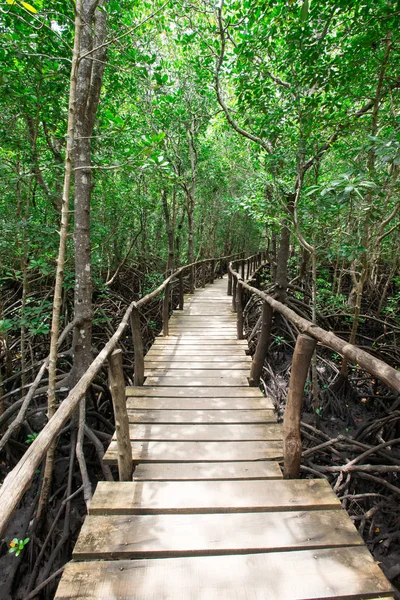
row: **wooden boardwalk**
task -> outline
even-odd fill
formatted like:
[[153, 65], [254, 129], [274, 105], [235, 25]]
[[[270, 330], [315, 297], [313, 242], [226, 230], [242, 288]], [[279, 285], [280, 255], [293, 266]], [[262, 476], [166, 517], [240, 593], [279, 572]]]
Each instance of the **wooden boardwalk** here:
[[[392, 599], [391, 587], [370, 554], [326, 480], [283, 480], [278, 460], [282, 458], [282, 431], [275, 419], [271, 400], [264, 398], [259, 390], [248, 386], [250, 359], [246, 354], [247, 342], [236, 340], [236, 323], [226, 292], [226, 280], [218, 281], [188, 297], [183, 311], [176, 311], [170, 319], [170, 337], [157, 339], [146, 357], [146, 381], [143, 387], [126, 389], [133, 462], [137, 465], [132, 482], [99, 482], [71, 561], [66, 567], [56, 595], [57, 600], [265, 600]], [[106, 453], [105, 461], [114, 465], [118, 459], [115, 439]]]

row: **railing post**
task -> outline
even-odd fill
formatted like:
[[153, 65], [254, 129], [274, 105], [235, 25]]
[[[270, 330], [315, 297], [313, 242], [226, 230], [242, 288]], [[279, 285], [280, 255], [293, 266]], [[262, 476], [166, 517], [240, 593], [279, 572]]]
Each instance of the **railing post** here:
[[229, 269], [229, 264], [228, 266], [228, 279], [227, 294], [228, 296], [232, 296], [232, 275]]
[[163, 336], [165, 337], [169, 335], [169, 306], [170, 288], [170, 284], [168, 283], [165, 288], [164, 291], [164, 295], [162, 311]]
[[215, 269], [215, 261], [213, 258], [210, 262], [210, 284], [212, 284], [214, 283]]
[[248, 280], [250, 278], [251, 270], [251, 259], [247, 259], [247, 266], [246, 279]]
[[219, 264], [219, 275], [222, 280], [224, 273], [224, 263], [223, 259], [220, 259]]
[[283, 428], [284, 479], [289, 479], [298, 478], [300, 473], [300, 469], [302, 448], [300, 426], [301, 420], [302, 402], [305, 384], [312, 356], [316, 346], [317, 340], [305, 334], [299, 334], [293, 355], [289, 387], [284, 417]]
[[183, 310], [184, 308], [184, 283], [183, 272], [182, 270], [179, 274], [179, 310]]
[[202, 266], [201, 264], [202, 282], [202, 288], [205, 288], [206, 284], [206, 266], [207, 268], [206, 262], [203, 262]]
[[237, 280], [236, 276], [232, 276], [233, 283], [232, 288], [232, 311], [235, 312], [236, 312], [237, 308], [236, 303], [236, 294], [237, 284]]
[[236, 301], [237, 323], [237, 339], [242, 340], [244, 336], [243, 335], [243, 288], [242, 283], [238, 280], [236, 290]]
[[144, 382], [144, 358], [143, 347], [140, 323], [140, 319], [139, 310], [134, 306], [130, 319], [131, 327], [134, 350], [134, 386], [142, 386]]
[[129, 431], [129, 423], [126, 405], [126, 397], [125, 386], [122, 363], [122, 351], [119, 349], [113, 352], [109, 358], [109, 372], [110, 388], [114, 410], [117, 445], [118, 463], [119, 477], [120, 481], [128, 481], [132, 479], [132, 454]]
[[249, 382], [250, 386], [255, 387], [259, 385], [265, 359], [267, 355], [270, 341], [273, 314], [273, 310], [267, 302], [263, 302], [261, 329], [256, 349], [252, 363], [250, 373]]
[[194, 293], [195, 289], [195, 267], [193, 266], [191, 266], [189, 270], [189, 293], [192, 294]]
[[245, 261], [246, 260], [242, 259], [241, 266], [241, 275], [242, 279], [245, 279]]

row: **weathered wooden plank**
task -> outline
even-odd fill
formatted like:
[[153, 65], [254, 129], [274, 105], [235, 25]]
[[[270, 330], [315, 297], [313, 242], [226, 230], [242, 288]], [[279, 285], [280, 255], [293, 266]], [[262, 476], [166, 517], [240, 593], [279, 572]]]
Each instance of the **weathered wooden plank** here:
[[[180, 441], [147, 441], [139, 442], [131, 441], [133, 462], [212, 462], [239, 461], [264, 460], [281, 460], [283, 456], [282, 441], [238, 441], [232, 442], [222, 441], [206, 441], [202, 442]], [[109, 464], [116, 464], [118, 454], [116, 442], [112, 441], [104, 457], [104, 463]]]
[[[223, 340], [236, 341], [235, 331], [232, 329], [231, 331], [227, 330], [217, 330], [210, 332], [204, 330], [178, 329], [174, 329], [169, 331], [168, 337], [163, 337], [163, 339], [182, 340], [192, 340], [196, 341], [199, 339], [204, 342], [206, 339], [213, 340]], [[244, 340], [236, 340], [239, 341], [246, 341]]]
[[143, 411], [128, 409], [128, 418], [131, 423], [148, 423], [171, 424], [175, 423], [186, 424], [200, 423], [209, 424], [222, 424], [231, 423], [235, 424], [258, 423], [276, 423], [276, 417], [273, 409], [267, 410], [141, 410]]
[[203, 304], [193, 303], [187, 305], [180, 315], [183, 318], [187, 318], [196, 317], [203, 318], [208, 316], [211, 318], [221, 318], [232, 319], [236, 313], [233, 313], [231, 307], [221, 303], [215, 303], [213, 304], [209, 303]]
[[186, 424], [129, 424], [129, 432], [130, 440], [180, 441], [257, 441], [282, 440], [282, 426], [278, 424], [255, 425], [253, 424], [194, 424], [190, 425]]
[[112, 516], [90, 515], [86, 519], [73, 552], [73, 560], [124, 559], [181, 556], [231, 554], [253, 552], [267, 552], [353, 546], [361, 546], [363, 541], [345, 511], [337, 510], [321, 510], [304, 512], [250, 513], [175, 515], [146, 515]]
[[171, 324], [175, 324], [189, 326], [187, 325], [196, 326], [210, 326], [212, 327], [216, 325], [227, 324], [235, 324], [235, 317], [233, 313], [229, 315], [218, 315], [214, 316], [204, 317], [200, 315], [194, 316], [189, 316], [184, 313], [180, 314], [176, 313], [171, 317], [170, 322]]
[[261, 512], [272, 512], [329, 509], [341, 509], [341, 504], [326, 480], [246, 480], [224, 481], [216, 480], [212, 481], [153, 481], [131, 482], [99, 482], [89, 508], [89, 514], [163, 514], [188, 513]]
[[219, 335], [228, 335], [234, 339], [235, 339], [235, 335], [236, 328], [234, 327], [234, 323], [230, 324], [225, 323], [221, 323], [214, 325], [203, 326], [202, 324], [195, 326], [191, 323], [187, 324], [178, 324], [174, 323], [170, 324], [169, 335], [176, 336], [183, 334], [188, 335], [208, 335], [212, 336]]
[[200, 366], [198, 368], [194, 368], [183, 367], [179, 368], [174, 366], [163, 367], [157, 366], [150, 368], [148, 367], [145, 372], [146, 377], [168, 377], [183, 378], [181, 377], [190, 378], [188, 377], [197, 378], [226, 378], [232, 381], [238, 379], [245, 384], [250, 372], [249, 366], [245, 365], [240, 368], [234, 367], [231, 369], [222, 369], [221, 366], [218, 368], [210, 369]]
[[171, 356], [179, 360], [186, 357], [190, 360], [190, 357], [198, 357], [203, 360], [203, 357], [208, 356], [217, 361], [223, 361], [231, 356], [231, 360], [239, 360], [238, 357], [243, 358], [249, 355], [246, 354], [247, 348], [243, 348], [231, 346], [214, 347], [213, 345], [202, 346], [187, 346], [175, 348], [167, 346], [159, 346], [151, 348], [145, 358], [150, 358], [153, 356]]
[[336, 598], [343, 600], [363, 600], [391, 596], [392, 588], [366, 548], [362, 547], [343, 548], [222, 556], [171, 558], [160, 560], [153, 559], [116, 561], [70, 562], [66, 567], [56, 595], [56, 600], [190, 600], [332, 600]]
[[223, 347], [227, 347], [231, 346], [234, 347], [247, 348], [247, 341], [245, 340], [230, 339], [230, 338], [225, 339], [206, 340], [208, 339], [200, 340], [196, 337], [192, 338], [193, 339], [176, 336], [170, 336], [166, 337], [157, 337], [154, 342], [154, 346], [165, 346], [165, 345], [174, 347], [187, 346], [193, 346], [197, 347], [197, 344], [202, 345], [208, 345], [214, 348], [219, 346]]
[[225, 369], [223, 370], [230, 369], [245, 369], [249, 370], [251, 365], [251, 361], [250, 357], [244, 356], [239, 359], [236, 356], [236, 360], [218, 361], [212, 359], [212, 357], [206, 358], [200, 357], [197, 361], [195, 356], [189, 357], [177, 357], [167, 358], [169, 357], [156, 356], [155, 358], [149, 357], [145, 362], [145, 367], [148, 369], [161, 369], [165, 368], [184, 369]]
[[187, 332], [181, 332], [177, 331], [166, 337], [158, 338], [164, 343], [183, 344], [194, 345], [201, 344], [240, 345], [239, 343], [245, 342], [242, 346], [247, 347], [247, 340], [237, 340], [234, 333], [218, 333], [208, 334], [204, 332], [198, 333], [193, 331]]
[[166, 481], [177, 480], [210, 480], [214, 479], [221, 480], [250, 479], [282, 479], [283, 477], [281, 470], [277, 462], [269, 461], [255, 461], [251, 462], [228, 462], [188, 463], [164, 463], [160, 464], [154, 463], [138, 464], [134, 472], [133, 478], [135, 481], [152, 480]]
[[147, 385], [136, 387], [127, 387], [126, 392], [127, 396], [140, 397], [198, 397], [221, 398], [219, 397], [263, 398], [261, 391], [257, 388], [251, 388], [246, 386], [233, 388], [224, 391], [214, 387], [204, 387], [200, 389], [196, 387], [191, 388], [183, 387], [170, 387], [162, 386], [156, 387]]
[[[186, 398], [178, 397], [127, 397], [127, 409], [150, 410], [185, 410], [196, 411], [201, 410], [208, 411], [231, 410], [244, 410], [271, 409], [273, 408], [271, 400], [267, 398], [231, 397], [213, 398], [215, 397], [190, 397]], [[227, 390], [232, 388], [223, 388]]]
[[185, 387], [185, 386], [192, 387], [235, 387], [248, 385], [248, 378], [244, 375], [240, 375], [233, 377], [223, 376], [219, 377], [216, 375], [212, 377], [209, 377], [201, 375], [195, 375], [190, 377], [176, 376], [151, 376], [146, 378], [145, 385], [148, 386], [172, 386]]

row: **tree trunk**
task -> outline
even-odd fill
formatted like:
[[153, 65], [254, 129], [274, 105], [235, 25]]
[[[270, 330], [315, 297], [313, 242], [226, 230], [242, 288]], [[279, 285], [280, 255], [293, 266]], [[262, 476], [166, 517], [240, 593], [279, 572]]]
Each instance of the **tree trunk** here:
[[76, 141], [74, 153], [75, 175], [74, 201], [75, 215], [74, 243], [75, 247], [75, 290], [74, 303], [76, 326], [74, 327], [73, 344], [74, 360], [72, 374], [72, 383], [76, 382], [86, 370], [91, 361], [92, 309], [91, 247], [90, 238], [90, 210], [92, 186], [91, 161], [91, 140], [98, 106], [107, 51], [107, 46], [105, 46], [107, 15], [104, 10], [105, 0], [83, 0], [82, 27], [80, 50], [81, 59], [78, 67], [76, 97]]
[[162, 190], [162, 202], [167, 234], [168, 242], [168, 252], [167, 269], [166, 269], [168, 276], [174, 269], [175, 262], [174, 247], [174, 231], [173, 222], [171, 221], [169, 208], [168, 205], [167, 194], [166, 190]]
[[[56, 375], [59, 329], [62, 300], [64, 272], [69, 215], [69, 202], [72, 174], [72, 160], [75, 132], [75, 109], [77, 76], [82, 20], [81, 22], [82, 0], [77, 0], [75, 7], [75, 34], [71, 68], [68, 113], [67, 139], [66, 148], [63, 191], [61, 205], [61, 217], [59, 246], [53, 304], [49, 359], [48, 407], [47, 412], [48, 420], [54, 415], [57, 409], [56, 400]], [[56, 444], [54, 441], [50, 447], [47, 454], [41, 492], [38, 505], [37, 516], [37, 522], [40, 523], [46, 507], [50, 493]]]
[[285, 302], [288, 283], [288, 277], [287, 273], [290, 245], [290, 231], [286, 224], [283, 224], [281, 231], [280, 243], [277, 258], [277, 262], [275, 284], [275, 292], [274, 297], [278, 300], [283, 303]]

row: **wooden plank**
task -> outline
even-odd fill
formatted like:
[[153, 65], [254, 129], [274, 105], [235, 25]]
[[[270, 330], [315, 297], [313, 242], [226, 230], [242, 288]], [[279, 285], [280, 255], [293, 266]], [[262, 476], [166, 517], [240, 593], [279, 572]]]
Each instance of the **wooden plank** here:
[[202, 350], [211, 349], [215, 351], [215, 355], [220, 350], [226, 351], [233, 349], [246, 351], [248, 349], [247, 342], [244, 344], [244, 340], [197, 340], [176, 340], [168, 338], [159, 338], [155, 340], [153, 347], [156, 349], [163, 347], [170, 349], [182, 350], [189, 349]]
[[116, 561], [72, 562], [67, 564], [56, 594], [56, 600], [179, 600], [331, 600], [335, 598], [342, 600], [363, 600], [391, 596], [392, 588], [366, 547], [348, 547], [286, 552], [250, 554], [225, 556], [214, 556]]
[[[239, 366], [245, 365], [245, 368], [250, 368], [251, 362], [251, 357], [244, 354], [240, 357], [236, 356], [214, 357], [216, 356], [200, 356], [196, 361], [196, 356], [188, 356], [184, 354], [176, 356], [172, 353], [168, 356], [157, 353], [152, 355], [147, 354], [145, 361], [145, 365], [150, 368], [151, 366], [156, 365], [168, 366], [177, 365], [178, 369], [182, 364], [182, 368], [188, 368], [188, 363], [193, 368], [202, 368], [205, 363], [206, 368], [235, 368], [235, 364]], [[201, 367], [197, 367], [196, 365], [201, 365]]]
[[232, 314], [231, 309], [220, 307], [222, 308], [215, 307], [213, 308], [209, 306], [202, 308], [195, 306], [184, 310], [183, 313], [188, 316], [220, 316]]
[[235, 380], [238, 379], [246, 384], [250, 371], [249, 366], [245, 365], [240, 368], [236, 367], [232, 367], [231, 369], [222, 369], [221, 366], [218, 368], [210, 369], [200, 366], [197, 368], [182, 367], [178, 368], [173, 363], [172, 366], [162, 367], [156, 365], [154, 368], [147, 368], [145, 373], [146, 377], [168, 377], [172, 376], [176, 378], [188, 377], [197, 378], [227, 378], [231, 380]]
[[230, 342], [232, 343], [245, 341], [245, 345], [247, 345], [247, 341], [243, 340], [236, 340], [235, 333], [232, 329], [232, 332], [217, 331], [210, 333], [203, 331], [197, 332], [193, 330], [184, 331], [178, 330], [172, 330], [168, 337], [164, 337], [161, 339], [174, 342], [178, 341], [179, 342], [206, 343], [215, 340], [215, 341]]
[[216, 375], [213, 377], [208, 377], [201, 375], [195, 375], [191, 377], [186, 377], [180, 376], [176, 377], [172, 376], [151, 376], [146, 378], [145, 386], [171, 386], [186, 387], [184, 386], [193, 387], [235, 387], [248, 385], [248, 378], [244, 375], [239, 375], [236, 377], [225, 376], [217, 377]]
[[231, 423], [235, 424], [258, 423], [276, 423], [276, 417], [273, 410], [172, 410], [141, 410], [143, 411], [128, 409], [128, 418], [130, 423], [134, 423], [185, 424], [203, 423], [206, 424], [224, 424]]
[[174, 360], [172, 361], [146, 361], [145, 367], [149, 376], [155, 369], [158, 373], [154, 374], [168, 373], [172, 371], [177, 375], [176, 371], [182, 371], [182, 375], [188, 372], [188, 370], [197, 372], [198, 371], [205, 371], [207, 372], [215, 370], [222, 374], [231, 374], [231, 372], [244, 371], [249, 374], [251, 362], [227, 362], [226, 364], [214, 362], [182, 362]]
[[[266, 460], [283, 460], [283, 449], [281, 441], [234, 441], [206, 441], [202, 442], [184, 441], [147, 441], [139, 442], [131, 441], [133, 462], [214, 462], [237, 461]], [[116, 442], [112, 441], [104, 456], [104, 463], [109, 464], [116, 464], [118, 453]]]
[[179, 319], [173, 318], [170, 321], [171, 327], [176, 328], [193, 328], [208, 331], [218, 328], [225, 327], [229, 329], [233, 329], [235, 325], [236, 321], [234, 318], [228, 316], [224, 317], [217, 317], [183, 316]]
[[232, 338], [235, 339], [235, 322], [231, 320], [228, 322], [217, 322], [213, 323], [207, 322], [196, 323], [190, 322], [186, 324], [184, 323], [173, 321], [170, 325], [170, 335], [176, 335], [180, 333], [187, 333], [192, 331], [194, 336], [200, 333], [213, 335], [218, 334], [225, 334], [229, 333]]
[[203, 397], [216, 398], [227, 397], [231, 398], [236, 397], [245, 398], [264, 398], [261, 392], [258, 388], [242, 387], [238, 387], [226, 390], [221, 390], [214, 387], [203, 387], [201, 390], [196, 387], [191, 388], [183, 387], [167, 387], [163, 386], [157, 387], [145, 386], [136, 387], [127, 387], [126, 392], [127, 396], [138, 397], [186, 397], [184, 398], [196, 397], [200, 398]]
[[164, 482], [154, 481], [132, 482], [99, 482], [89, 508], [89, 514], [157, 514], [246, 512], [273, 512], [327, 509], [326, 510], [341, 509], [341, 504], [326, 480], [246, 480], [224, 481], [168, 481]]
[[[217, 398], [197, 397], [199, 398], [191, 397], [186, 398], [178, 397], [158, 397], [127, 397], [127, 408], [139, 410], [184, 410], [197, 411], [201, 410], [208, 411], [231, 410], [261, 410], [273, 408], [271, 400], [267, 398], [260, 398], [238, 397], [233, 398], [225, 397]], [[223, 388], [227, 390], [232, 388]]]
[[247, 348], [247, 340], [240, 340], [227, 338], [226, 340], [222, 339], [209, 340], [205, 339], [203, 340], [199, 340], [196, 338], [189, 339], [189, 338], [174, 337], [168, 336], [170, 337], [160, 337], [156, 338], [154, 342], [154, 346], [166, 346], [164, 345], [175, 347], [193, 346], [197, 347], [197, 344], [207, 345], [213, 348], [220, 346], [223, 348], [230, 347], [230, 346], [240, 348]]
[[363, 541], [345, 511], [337, 510], [321, 510], [305, 512], [251, 513], [177, 515], [146, 515], [112, 516], [90, 515], [86, 519], [73, 552], [73, 559], [80, 560], [153, 558], [163, 558], [175, 556], [192, 556], [281, 551], [354, 546], [363, 545]]
[[214, 316], [204, 317], [200, 315], [194, 316], [190, 316], [184, 313], [174, 313], [170, 320], [170, 324], [175, 323], [180, 325], [207, 326], [211, 326], [223, 324], [228, 324], [235, 323], [236, 319], [234, 313], [227, 315], [218, 315]]
[[250, 441], [257, 440], [261, 441], [276, 440], [282, 440], [282, 426], [278, 424], [255, 425], [233, 424], [194, 424], [190, 425], [172, 424], [165, 425], [155, 424], [129, 424], [129, 432], [130, 440], [183, 441]]
[[282, 479], [283, 477], [281, 470], [277, 462], [269, 461], [255, 461], [251, 462], [228, 462], [188, 463], [166, 463], [160, 464], [154, 463], [138, 464], [134, 472], [133, 478], [135, 481], [152, 480], [166, 481], [177, 480], [211, 480], [215, 479], [222, 480], [249, 479]]
[[230, 346], [214, 347], [213, 345], [207, 346], [200, 345], [202, 346], [186, 346], [177, 348], [165, 346], [164, 347], [156, 346], [158, 347], [153, 346], [146, 355], [146, 359], [153, 356], [173, 356], [179, 359], [186, 357], [198, 356], [200, 357], [209, 356], [217, 361], [224, 361], [230, 357], [233, 360], [238, 360], [237, 357], [242, 357], [244, 358], [248, 356], [246, 353], [247, 348]]

